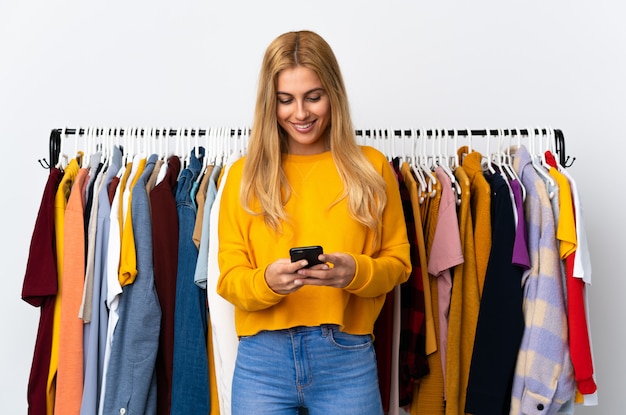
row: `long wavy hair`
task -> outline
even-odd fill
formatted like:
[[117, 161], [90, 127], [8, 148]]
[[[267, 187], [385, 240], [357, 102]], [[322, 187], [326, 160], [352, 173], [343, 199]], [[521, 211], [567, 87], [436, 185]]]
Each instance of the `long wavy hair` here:
[[288, 220], [284, 207], [291, 193], [289, 184], [282, 169], [282, 157], [288, 150], [288, 136], [277, 121], [277, 81], [281, 71], [301, 66], [309, 69], [317, 74], [330, 100], [331, 117], [329, 127], [329, 148], [344, 186], [344, 192], [335, 203], [346, 198], [350, 215], [377, 234], [386, 201], [385, 182], [362, 152], [356, 141], [345, 87], [338, 63], [332, 49], [322, 37], [312, 31], [298, 31], [281, 34], [268, 46], [262, 62], [255, 110], [246, 160], [244, 167], [240, 194], [242, 206], [251, 214], [262, 215], [267, 225], [276, 231], [282, 230], [281, 222]]

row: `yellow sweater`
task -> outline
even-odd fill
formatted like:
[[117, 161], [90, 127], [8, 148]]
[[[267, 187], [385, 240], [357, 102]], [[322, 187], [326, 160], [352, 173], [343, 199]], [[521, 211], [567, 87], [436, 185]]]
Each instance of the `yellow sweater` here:
[[[282, 234], [277, 234], [266, 227], [262, 217], [248, 214], [240, 205], [239, 190], [245, 157], [232, 164], [223, 190], [218, 227], [220, 275], [217, 292], [235, 306], [235, 324], [239, 336], [252, 335], [262, 330], [276, 330], [299, 326], [317, 326], [321, 324], [338, 324], [344, 331], [355, 334], [372, 334], [374, 323], [383, 305], [386, 293], [407, 279], [411, 270], [410, 251], [398, 185], [391, 167], [383, 154], [371, 147], [362, 147], [363, 151], [374, 167], [385, 179], [388, 200], [377, 239], [373, 242], [374, 234], [350, 217], [345, 199], [335, 203], [344, 189], [330, 152], [308, 156], [285, 155], [282, 166], [293, 191], [285, 207], [290, 220], [284, 224]], [[326, 253], [343, 252], [351, 254], [356, 262], [356, 273], [351, 283], [343, 289], [328, 287], [303, 286], [299, 291], [286, 295], [278, 294], [269, 288], [264, 277], [265, 268], [278, 259], [289, 257], [289, 248], [306, 245], [322, 245]]]

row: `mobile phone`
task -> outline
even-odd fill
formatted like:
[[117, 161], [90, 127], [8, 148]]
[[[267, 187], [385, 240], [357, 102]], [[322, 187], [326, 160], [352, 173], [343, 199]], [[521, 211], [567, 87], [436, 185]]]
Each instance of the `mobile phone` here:
[[324, 263], [318, 259], [318, 255], [323, 254], [323, 248], [320, 246], [305, 246], [303, 247], [295, 247], [290, 249], [291, 262], [295, 262], [302, 259], [307, 259], [308, 265], [304, 268], [309, 268], [315, 265]]

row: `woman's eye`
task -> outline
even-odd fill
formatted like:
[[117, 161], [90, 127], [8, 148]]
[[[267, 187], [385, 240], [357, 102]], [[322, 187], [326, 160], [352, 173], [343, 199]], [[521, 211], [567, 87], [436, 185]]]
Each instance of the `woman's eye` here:
[[310, 102], [318, 102], [321, 98], [321, 96], [312, 96], [314, 97], [309, 97], [306, 99]]
[[281, 99], [279, 97], [278, 102], [281, 104], [288, 104], [292, 102], [292, 99], [287, 98]]

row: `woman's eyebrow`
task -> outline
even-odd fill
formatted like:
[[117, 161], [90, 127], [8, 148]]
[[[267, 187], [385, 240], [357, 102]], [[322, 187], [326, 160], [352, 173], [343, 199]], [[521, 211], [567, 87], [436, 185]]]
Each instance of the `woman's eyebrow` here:
[[[308, 95], [312, 93], [319, 92], [324, 92], [325, 90], [321, 87], [317, 87], [305, 92], [304, 95]], [[283, 95], [287, 95], [292, 96], [292, 94], [287, 92], [279, 91], [277, 91], [277, 96], [278, 94]]]

